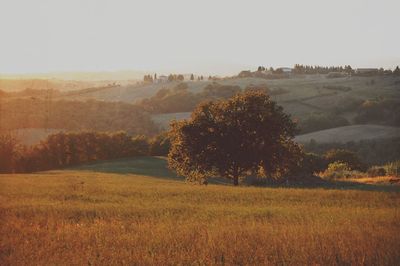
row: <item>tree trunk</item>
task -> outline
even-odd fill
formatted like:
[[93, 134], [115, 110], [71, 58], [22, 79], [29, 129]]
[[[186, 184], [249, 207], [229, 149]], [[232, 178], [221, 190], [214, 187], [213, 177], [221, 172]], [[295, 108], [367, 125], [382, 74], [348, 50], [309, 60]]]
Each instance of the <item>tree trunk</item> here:
[[239, 180], [238, 176], [234, 176], [233, 178], [233, 182], [234, 186], [238, 186], [239, 184]]

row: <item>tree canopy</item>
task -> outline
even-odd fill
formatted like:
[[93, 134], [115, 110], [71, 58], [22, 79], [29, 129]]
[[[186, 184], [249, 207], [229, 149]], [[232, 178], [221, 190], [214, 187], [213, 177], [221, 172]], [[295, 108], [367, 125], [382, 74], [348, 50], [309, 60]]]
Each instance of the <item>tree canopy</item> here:
[[181, 175], [192, 181], [201, 181], [213, 176], [225, 177], [232, 180], [234, 185], [238, 185], [240, 178], [250, 175], [264, 173], [264, 176], [275, 177], [281, 176], [288, 172], [291, 165], [296, 164], [296, 156], [300, 151], [299, 146], [292, 140], [296, 131], [296, 126], [288, 115], [283, 112], [283, 108], [272, 101], [268, 95], [259, 91], [250, 91], [245, 93], [240, 93], [227, 100], [221, 100], [203, 103], [196, 108], [189, 120], [179, 121], [174, 121], [171, 125], [170, 135], [171, 147], [168, 157], [169, 167]]

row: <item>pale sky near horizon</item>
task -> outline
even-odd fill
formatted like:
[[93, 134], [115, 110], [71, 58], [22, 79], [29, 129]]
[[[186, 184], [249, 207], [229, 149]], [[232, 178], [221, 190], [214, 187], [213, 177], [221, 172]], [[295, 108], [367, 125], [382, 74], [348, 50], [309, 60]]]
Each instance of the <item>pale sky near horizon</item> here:
[[355, 67], [379, 67], [392, 68], [400, 63], [400, 37], [399, 22], [400, 0], [338, 0], [334, 1], [316, 0], [263, 0], [231, 1], [225, 0], [163, 0], [124, 1], [120, 0], [0, 0], [0, 73], [35, 73], [69, 71], [105, 71], [130, 70], [229, 74], [248, 68], [255, 68], [259, 65], [270, 66], [292, 66], [296, 63], [318, 65], [342, 65], [349, 64]]

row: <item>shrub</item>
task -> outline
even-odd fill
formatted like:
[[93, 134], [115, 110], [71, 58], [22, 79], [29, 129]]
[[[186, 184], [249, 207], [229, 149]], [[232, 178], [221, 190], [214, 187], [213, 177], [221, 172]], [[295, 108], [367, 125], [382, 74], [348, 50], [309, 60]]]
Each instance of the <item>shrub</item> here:
[[369, 177], [373, 177], [382, 176], [386, 175], [386, 171], [385, 168], [376, 166], [375, 166], [368, 168], [367, 174]]
[[391, 176], [400, 176], [400, 160], [393, 162], [386, 165], [385, 164], [386, 175]]
[[351, 170], [350, 166], [346, 163], [338, 161], [332, 163], [330, 163], [327, 168], [324, 172], [320, 173], [320, 176], [326, 179], [330, 180], [348, 178], [357, 178], [365, 176], [365, 174], [361, 172], [357, 171]]
[[327, 151], [324, 156], [327, 162], [329, 163], [338, 162], [342, 162], [347, 164], [351, 171], [352, 170], [365, 170], [365, 166], [364, 165], [359, 159], [356, 153], [353, 152], [348, 150], [342, 149], [334, 149]]
[[305, 153], [302, 160], [300, 169], [298, 170], [303, 173], [313, 175], [311, 174], [317, 173], [323, 171], [326, 167], [327, 166], [326, 162], [324, 158], [316, 154], [312, 153]]

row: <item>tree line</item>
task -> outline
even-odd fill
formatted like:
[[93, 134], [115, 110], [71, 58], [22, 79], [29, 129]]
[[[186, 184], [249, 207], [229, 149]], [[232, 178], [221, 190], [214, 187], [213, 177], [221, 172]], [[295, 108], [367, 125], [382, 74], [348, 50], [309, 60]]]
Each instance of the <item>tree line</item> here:
[[131, 136], [124, 132], [105, 133], [99, 132], [75, 132], [66, 133], [60, 132], [49, 136], [38, 144], [30, 146], [22, 145], [10, 134], [0, 134], [0, 172], [4, 173], [17, 172], [32, 172], [45, 170], [56, 169], [104, 160], [108, 160], [122, 158], [148, 155], [157, 156], [166, 156], [170, 146], [168, 137], [164, 134], [160, 134], [152, 138], [146, 137], [142, 135], [135, 136]]
[[9, 130], [25, 128], [44, 128], [63, 129], [71, 131], [87, 130], [100, 131], [116, 131], [121, 130], [133, 135], [137, 135], [141, 134], [148, 135], [158, 134], [159, 130], [152, 120], [149, 114], [140, 107], [132, 104], [117, 102], [109, 102], [90, 100], [85, 102], [81, 101], [76, 101], [56, 100], [52, 101], [33, 97], [27, 98], [3, 98], [0, 103], [0, 128], [4, 130]]
[[[309, 65], [295, 64], [292, 70], [292, 74], [333, 74], [327, 77], [341, 77], [339, 76], [334, 76], [333, 73], [342, 73], [348, 75], [373, 76], [371, 75], [391, 75], [400, 76], [400, 69], [398, 65], [394, 70], [381, 68], [377, 69], [373, 69], [367, 70], [367, 69], [363, 72], [359, 72], [351, 67], [350, 65], [340, 66], [327, 66]], [[282, 68], [278, 68], [274, 69], [273, 67], [268, 68], [263, 66], [258, 66], [257, 71], [253, 72], [249, 71], [243, 71], [237, 76], [242, 77], [279, 78], [285, 77], [284, 72]]]
[[207, 101], [221, 99], [226, 99], [232, 97], [240, 92], [259, 91], [272, 95], [278, 95], [288, 93], [288, 91], [280, 88], [279, 89], [270, 90], [266, 84], [254, 85], [248, 85], [243, 91], [240, 86], [234, 85], [224, 85], [217, 82], [213, 82], [204, 87], [202, 91], [198, 93], [194, 93], [190, 91], [188, 85], [185, 83], [180, 83], [174, 87], [169, 89], [165, 88], [161, 89], [153, 96], [142, 100], [137, 105], [141, 107], [148, 112], [157, 114], [162, 113], [190, 112], [194, 110], [199, 103]]

